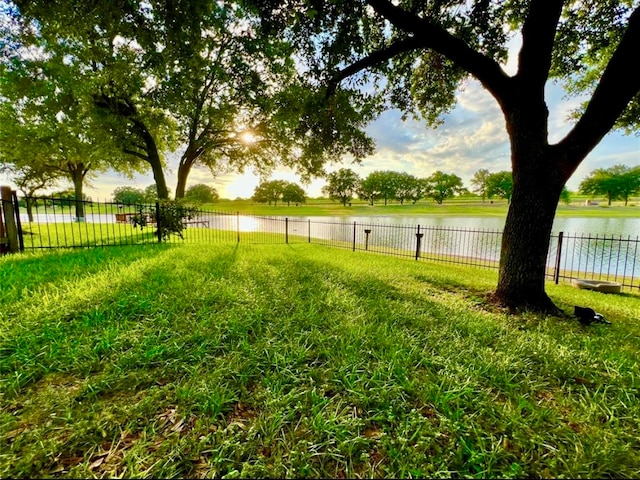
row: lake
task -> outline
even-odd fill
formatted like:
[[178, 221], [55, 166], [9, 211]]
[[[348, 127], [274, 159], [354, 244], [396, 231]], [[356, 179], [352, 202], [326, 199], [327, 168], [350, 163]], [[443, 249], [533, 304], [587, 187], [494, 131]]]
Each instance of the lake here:
[[[381, 224], [411, 226], [422, 226], [451, 228], [500, 230], [504, 228], [505, 218], [495, 217], [445, 217], [437, 216], [433, 217], [403, 216], [377, 216], [329, 217], [323, 216], [321, 217], [301, 217], [304, 221], [320, 222], [351, 223], [356, 222], [360, 224]], [[567, 217], [557, 217], [554, 222], [553, 233], [561, 232], [573, 234], [619, 236], [640, 236], [640, 217], [636, 218]]]
[[[395, 216], [353, 217], [293, 217], [288, 220], [288, 234], [344, 244], [352, 244], [356, 248], [390, 253], [399, 251], [414, 252], [418, 249], [422, 257], [446, 259], [453, 257], [491, 265], [499, 261], [502, 232], [505, 218], [489, 217], [400, 217]], [[547, 261], [548, 271], [553, 272], [558, 261], [560, 270], [572, 276], [576, 273], [634, 279], [640, 276], [640, 218], [559, 217], [555, 219]], [[281, 218], [265, 219], [253, 217], [240, 217], [240, 230], [284, 232], [284, 223]], [[416, 238], [418, 233], [422, 235], [419, 247]], [[562, 243], [558, 238], [561, 231], [563, 235]], [[561, 242], [560, 256], [557, 249]]]
[[[500, 217], [386, 216], [343, 216], [292, 217], [285, 221], [285, 217], [274, 217], [211, 213], [202, 213], [201, 218], [208, 221], [209, 228], [246, 232], [271, 232], [291, 235], [291, 241], [315, 241], [388, 253], [410, 255], [418, 249], [416, 233], [422, 234], [419, 248], [420, 256], [445, 259], [452, 257], [492, 264], [499, 260], [501, 235], [506, 220]], [[578, 272], [626, 277], [640, 278], [640, 218], [559, 217], [555, 219], [547, 263], [548, 269], [554, 269], [558, 258], [558, 233], [563, 232], [560, 269], [567, 272]], [[34, 215], [36, 223], [74, 222], [73, 214], [38, 214]], [[85, 219], [87, 223], [114, 223], [116, 218], [114, 214], [88, 213]], [[27, 224], [26, 215], [21, 214], [22, 223]]]
[[[291, 222], [304, 221], [330, 223], [363, 224], [380, 224], [413, 227], [419, 225], [424, 226], [450, 228], [500, 230], [504, 228], [505, 219], [500, 217], [449, 217], [435, 216], [431, 217], [411, 216], [315, 216], [313, 217], [290, 217]], [[563, 232], [567, 233], [591, 235], [640, 236], [640, 216], [636, 218], [566, 217], [555, 218], [553, 233]], [[61, 214], [57, 213], [36, 213], [33, 220], [37, 223], [53, 223], [57, 222], [66, 223], [74, 222], [74, 215], [70, 213]], [[259, 217], [240, 215], [240, 231], [255, 231], [261, 223]], [[116, 220], [114, 214], [107, 214], [88, 212], [84, 221], [91, 223], [112, 223]], [[28, 221], [26, 214], [21, 212], [21, 222], [26, 225]]]

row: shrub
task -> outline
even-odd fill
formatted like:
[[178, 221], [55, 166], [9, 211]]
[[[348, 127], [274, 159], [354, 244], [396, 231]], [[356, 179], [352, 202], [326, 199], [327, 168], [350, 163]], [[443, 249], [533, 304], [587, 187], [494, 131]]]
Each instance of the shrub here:
[[195, 219], [199, 214], [199, 210], [193, 206], [186, 203], [180, 200], [165, 200], [157, 203], [157, 206], [139, 206], [136, 214], [131, 217], [131, 221], [134, 227], [140, 227], [141, 229], [152, 223], [156, 224], [156, 232], [162, 240], [166, 240], [169, 236], [173, 234], [183, 238], [182, 232], [186, 226], [185, 221]]

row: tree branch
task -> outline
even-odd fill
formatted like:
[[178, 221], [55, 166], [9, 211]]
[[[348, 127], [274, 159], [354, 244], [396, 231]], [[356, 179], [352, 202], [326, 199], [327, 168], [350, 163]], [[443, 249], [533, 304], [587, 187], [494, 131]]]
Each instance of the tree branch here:
[[630, 102], [640, 91], [640, 75], [630, 72], [630, 65], [637, 63], [638, 47], [640, 43], [640, 6], [630, 16], [628, 26], [618, 46], [612, 56], [583, 115], [575, 126], [557, 146], [565, 158], [575, 158], [574, 162], [565, 166], [570, 172], [574, 171], [582, 160], [600, 141], [613, 127], [618, 118]]
[[516, 76], [527, 84], [527, 89], [532, 88], [542, 96], [544, 92], [544, 87], [550, 71], [556, 30], [562, 11], [564, 0], [533, 0], [530, 5], [528, 14], [522, 29], [522, 45], [519, 55], [519, 63], [518, 72]]
[[366, 57], [355, 62], [343, 69], [331, 78], [327, 86], [326, 96], [328, 97], [334, 94], [339, 83], [350, 76], [363, 70], [389, 60], [398, 54], [426, 47], [422, 44], [414, 37], [405, 39], [400, 40], [383, 49], [372, 53]]
[[508, 85], [510, 78], [496, 61], [477, 51], [468, 46], [464, 41], [451, 34], [438, 24], [406, 11], [387, 0], [367, 0], [368, 4], [379, 14], [400, 30], [413, 34], [425, 48], [430, 48], [448, 58], [470, 74], [477, 78], [494, 96], [501, 104], [508, 94]]
[[149, 162], [149, 160], [148, 156], [147, 156], [142, 153], [132, 150], [125, 148], [123, 148], [123, 152], [130, 155], [143, 159], [145, 161]]

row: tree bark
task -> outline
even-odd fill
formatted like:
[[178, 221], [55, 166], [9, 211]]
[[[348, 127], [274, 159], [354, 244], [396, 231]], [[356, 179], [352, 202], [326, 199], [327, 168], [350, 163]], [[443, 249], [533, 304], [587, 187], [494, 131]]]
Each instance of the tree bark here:
[[551, 232], [561, 188], [548, 188], [542, 193], [540, 187], [544, 179], [523, 177], [514, 188], [514, 194], [509, 208], [502, 239], [498, 284], [494, 296], [499, 303], [513, 309], [527, 309], [558, 314], [558, 310], [545, 292], [545, 272]]
[[156, 150], [155, 155], [150, 156], [149, 162], [151, 166], [154, 179], [155, 183], [156, 183], [158, 199], [163, 200], [169, 200], [169, 195], [168, 188], [166, 182], [161, 161]]
[[84, 221], [85, 213], [85, 207], [83, 199], [83, 187], [84, 179], [86, 172], [84, 163], [72, 164], [74, 165], [68, 164], [74, 187], [75, 201], [75, 208], [76, 220], [80, 222]]
[[507, 114], [507, 128], [511, 143], [512, 159], [513, 189], [502, 239], [498, 285], [493, 297], [497, 302], [512, 309], [521, 309], [557, 314], [561, 313], [545, 292], [545, 272], [551, 232], [561, 192], [570, 175], [559, 167], [563, 162], [562, 153], [547, 143], [547, 111], [544, 101], [528, 101]]
[[186, 191], [186, 185], [189, 174], [192, 167], [196, 160], [189, 155], [189, 149], [187, 149], [180, 162], [177, 174], [177, 183], [175, 195], [175, 200], [184, 198]]
[[134, 118], [132, 120], [136, 131], [143, 140], [146, 153], [146, 161], [150, 164], [157, 190], [158, 199], [163, 200], [168, 200], [169, 195], [162, 164], [156, 143], [151, 133], [145, 124], [141, 120]]

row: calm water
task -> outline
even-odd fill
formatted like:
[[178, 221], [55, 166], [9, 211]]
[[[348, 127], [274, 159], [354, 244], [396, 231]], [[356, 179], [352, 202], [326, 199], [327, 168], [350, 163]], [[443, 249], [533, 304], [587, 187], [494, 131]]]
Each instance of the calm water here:
[[[425, 217], [413, 216], [409, 217], [393, 216], [358, 216], [342, 217], [320, 216], [318, 217], [291, 217], [292, 221], [331, 223], [362, 224], [416, 227], [415, 226], [452, 228], [467, 229], [500, 230], [504, 228], [505, 219], [496, 217]], [[640, 214], [637, 218], [578, 218], [566, 217], [556, 218], [553, 229], [554, 233], [560, 232], [586, 235], [629, 236], [633, 237], [640, 236]], [[75, 220], [73, 214], [38, 213], [34, 215], [34, 222], [39, 223], [48, 223], [60, 222], [69, 223]], [[262, 223], [259, 218], [240, 215], [240, 231], [256, 231]], [[116, 220], [113, 214], [101, 214], [87, 213], [85, 221], [91, 223], [112, 223]], [[21, 220], [24, 224], [29, 223], [26, 214], [21, 213]], [[210, 225], [215, 228], [214, 224]]]
[[[505, 219], [497, 217], [419, 217], [415, 216], [407, 217], [392, 216], [358, 217], [304, 217], [304, 221], [309, 219], [313, 222], [334, 222], [339, 223], [344, 222], [352, 224], [355, 220], [358, 224], [380, 224], [410, 226], [417, 225], [435, 227], [469, 229], [500, 230], [504, 228]], [[629, 236], [633, 237], [640, 236], [640, 214], [638, 218], [628, 218], [560, 217], [555, 219], [553, 229], [554, 233], [560, 232], [576, 234], [593, 235], [601, 235]]]
[[[392, 249], [415, 251], [417, 228], [419, 224], [423, 236], [420, 249], [422, 254], [440, 256], [460, 256], [497, 262], [500, 255], [501, 233], [506, 219], [489, 217], [411, 217], [381, 216], [377, 217], [308, 217], [289, 221], [289, 233], [300, 235], [310, 234], [313, 238], [350, 242], [354, 240], [361, 245], [366, 242], [373, 248]], [[636, 278], [640, 276], [640, 218], [556, 218], [554, 225], [547, 263], [548, 269], [554, 269], [558, 256], [558, 233], [563, 232], [562, 250], [560, 256], [560, 269], [572, 275], [577, 272]], [[247, 231], [269, 229], [266, 222], [251, 220], [250, 224], [245, 224]], [[277, 224], [272, 227], [281, 230], [282, 226]]]

